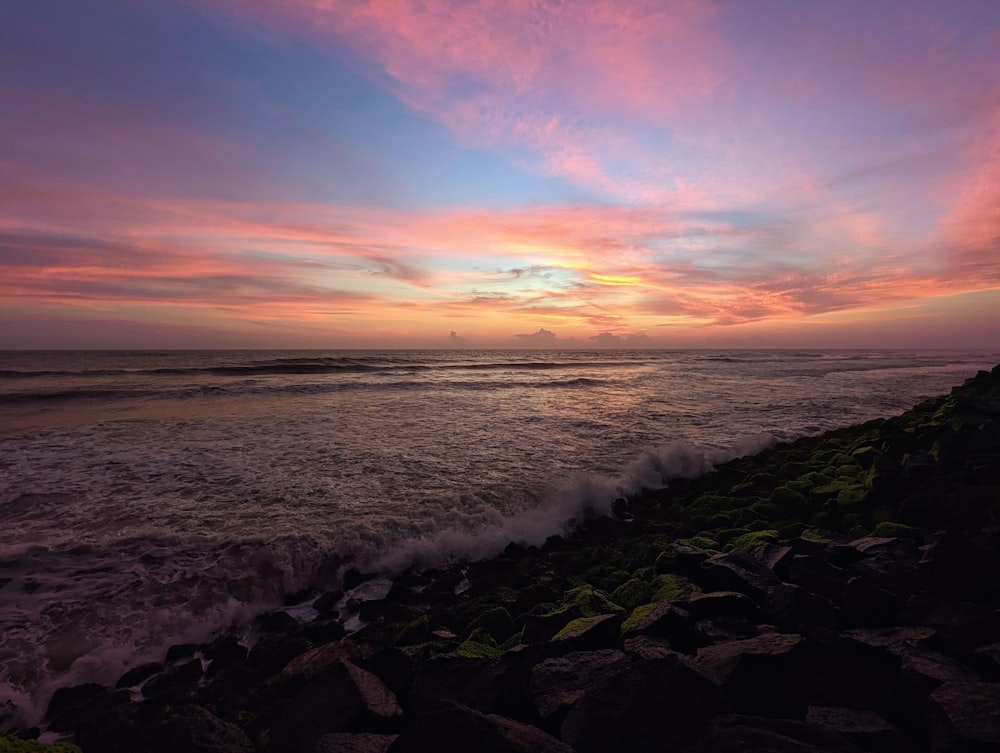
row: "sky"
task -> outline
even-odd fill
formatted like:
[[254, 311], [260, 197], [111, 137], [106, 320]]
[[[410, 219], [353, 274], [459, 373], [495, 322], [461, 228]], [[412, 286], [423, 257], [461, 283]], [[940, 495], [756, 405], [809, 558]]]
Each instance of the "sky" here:
[[0, 4], [0, 348], [765, 347], [1000, 347], [1000, 3], [995, 0], [677, 1], [499, 0], [13, 0]]

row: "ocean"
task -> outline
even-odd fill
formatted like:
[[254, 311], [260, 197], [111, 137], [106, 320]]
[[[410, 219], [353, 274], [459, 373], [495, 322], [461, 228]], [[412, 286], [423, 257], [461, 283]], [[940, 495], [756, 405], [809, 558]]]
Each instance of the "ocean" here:
[[[390, 574], [495, 554], [512, 541], [537, 545], [610, 508], [614, 500], [782, 441], [901, 412], [1000, 362], [1000, 351], [484, 351], [0, 352], [0, 728], [38, 722], [55, 687], [85, 682], [112, 684], [128, 667], [161, 659], [170, 644], [204, 641], [226, 628], [245, 629], [258, 613], [280, 607], [290, 595], [336, 589], [347, 567]], [[376, 595], [389, 581], [379, 578], [361, 587]], [[308, 598], [292, 612], [309, 618]]]

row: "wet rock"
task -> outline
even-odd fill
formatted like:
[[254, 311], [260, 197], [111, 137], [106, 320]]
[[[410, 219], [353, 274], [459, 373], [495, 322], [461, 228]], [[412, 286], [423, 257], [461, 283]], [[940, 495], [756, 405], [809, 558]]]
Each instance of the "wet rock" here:
[[319, 614], [327, 616], [336, 616], [337, 612], [337, 606], [342, 599], [344, 595], [343, 591], [338, 591], [325, 592], [313, 602], [312, 606]]
[[290, 753], [313, 750], [323, 735], [340, 732], [364, 732], [391, 733], [397, 730], [402, 720], [402, 711], [394, 695], [376, 676], [346, 661], [341, 661], [320, 677], [307, 682], [289, 703], [287, 713], [281, 714], [272, 730], [267, 753]]
[[248, 649], [234, 636], [225, 636], [218, 639], [205, 650], [204, 655], [210, 662], [207, 672], [208, 675], [215, 675], [228, 667], [246, 662], [249, 654]]
[[166, 656], [166, 662], [172, 662], [181, 659], [192, 657], [200, 648], [199, 644], [188, 643], [183, 644], [177, 644], [169, 647]]
[[265, 634], [257, 642], [250, 651], [247, 660], [249, 665], [259, 670], [266, 676], [274, 675], [279, 672], [293, 659], [307, 652], [312, 648], [312, 644], [304, 638], [295, 635]]
[[350, 591], [358, 586], [375, 578], [377, 574], [371, 573], [361, 573], [357, 568], [350, 568], [343, 574], [342, 585], [344, 591]]
[[700, 649], [690, 665], [725, 691], [731, 708], [741, 713], [766, 716], [805, 717], [808, 696], [803, 691], [809, 683], [805, 642], [801, 635], [770, 633], [752, 638], [724, 643]]
[[107, 692], [105, 687], [94, 682], [80, 685], [62, 688], [55, 691], [48, 705], [46, 716], [52, 729], [60, 731], [68, 731], [72, 730], [77, 720], [85, 711], [87, 704]]
[[170, 690], [184, 690], [194, 688], [201, 679], [204, 673], [200, 659], [192, 659], [172, 671], [156, 677], [145, 684], [142, 688], [143, 697], [150, 698]]
[[714, 718], [706, 734], [696, 743], [688, 749], [687, 753], [745, 753], [750, 750], [762, 753], [858, 753], [859, 749], [836, 732], [803, 722], [741, 715], [728, 715]]
[[530, 696], [541, 717], [549, 717], [558, 711], [566, 709], [582, 697], [599, 677], [628, 663], [628, 657], [619, 650], [607, 649], [594, 651], [574, 652], [561, 657], [548, 659], [535, 666], [530, 672]]
[[199, 703], [223, 719], [235, 712], [255, 708], [261, 700], [261, 689], [264, 682], [263, 676], [256, 670], [244, 664], [234, 664], [213, 674], [199, 693]]
[[140, 665], [129, 670], [121, 676], [116, 684], [116, 688], [126, 688], [136, 686], [140, 684], [145, 680], [163, 670], [163, 665], [157, 662]]
[[571, 708], [562, 726], [561, 738], [580, 753], [601, 753], [612, 750], [626, 750], [632, 753], [661, 753], [682, 750], [700, 734], [705, 724], [722, 704], [722, 694], [714, 684], [687, 666], [676, 655], [657, 659], [636, 661], [600, 675]]
[[260, 616], [256, 622], [258, 628], [265, 633], [291, 633], [296, 631], [300, 624], [290, 615], [286, 612], [282, 611], [275, 611]]
[[408, 693], [415, 676], [415, 666], [412, 658], [403, 651], [397, 648], [390, 648], [377, 651], [369, 657], [360, 657], [354, 661], [359, 666], [376, 675], [397, 697], [402, 698]]
[[390, 753], [469, 753], [474, 750], [486, 753], [574, 753], [572, 748], [538, 728], [493, 714], [485, 714], [456, 702], [444, 701], [422, 711], [410, 722], [389, 749]]

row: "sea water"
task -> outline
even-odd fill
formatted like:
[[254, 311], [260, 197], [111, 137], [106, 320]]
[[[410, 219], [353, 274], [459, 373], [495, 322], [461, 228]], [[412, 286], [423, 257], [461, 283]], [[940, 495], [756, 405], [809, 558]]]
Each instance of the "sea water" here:
[[534, 545], [609, 510], [615, 499], [782, 441], [900, 412], [1000, 362], [1000, 353], [977, 351], [446, 351], [4, 352], [0, 361], [0, 727], [37, 722], [54, 687], [83, 682], [113, 683], [130, 666], [160, 659], [170, 644], [206, 640], [221, 630], [249, 625], [255, 614], [280, 606], [290, 593], [335, 589], [348, 566], [386, 573], [490, 556], [512, 541]]

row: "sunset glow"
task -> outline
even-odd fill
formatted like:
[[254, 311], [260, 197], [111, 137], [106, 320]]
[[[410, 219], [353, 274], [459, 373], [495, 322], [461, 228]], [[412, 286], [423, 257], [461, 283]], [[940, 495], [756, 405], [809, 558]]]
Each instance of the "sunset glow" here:
[[369, 347], [1000, 347], [1000, 4], [987, 0], [940, 2], [492, 2], [356, 0], [156, 0], [139, 3], [33, 0], [0, 8], [0, 348]]

